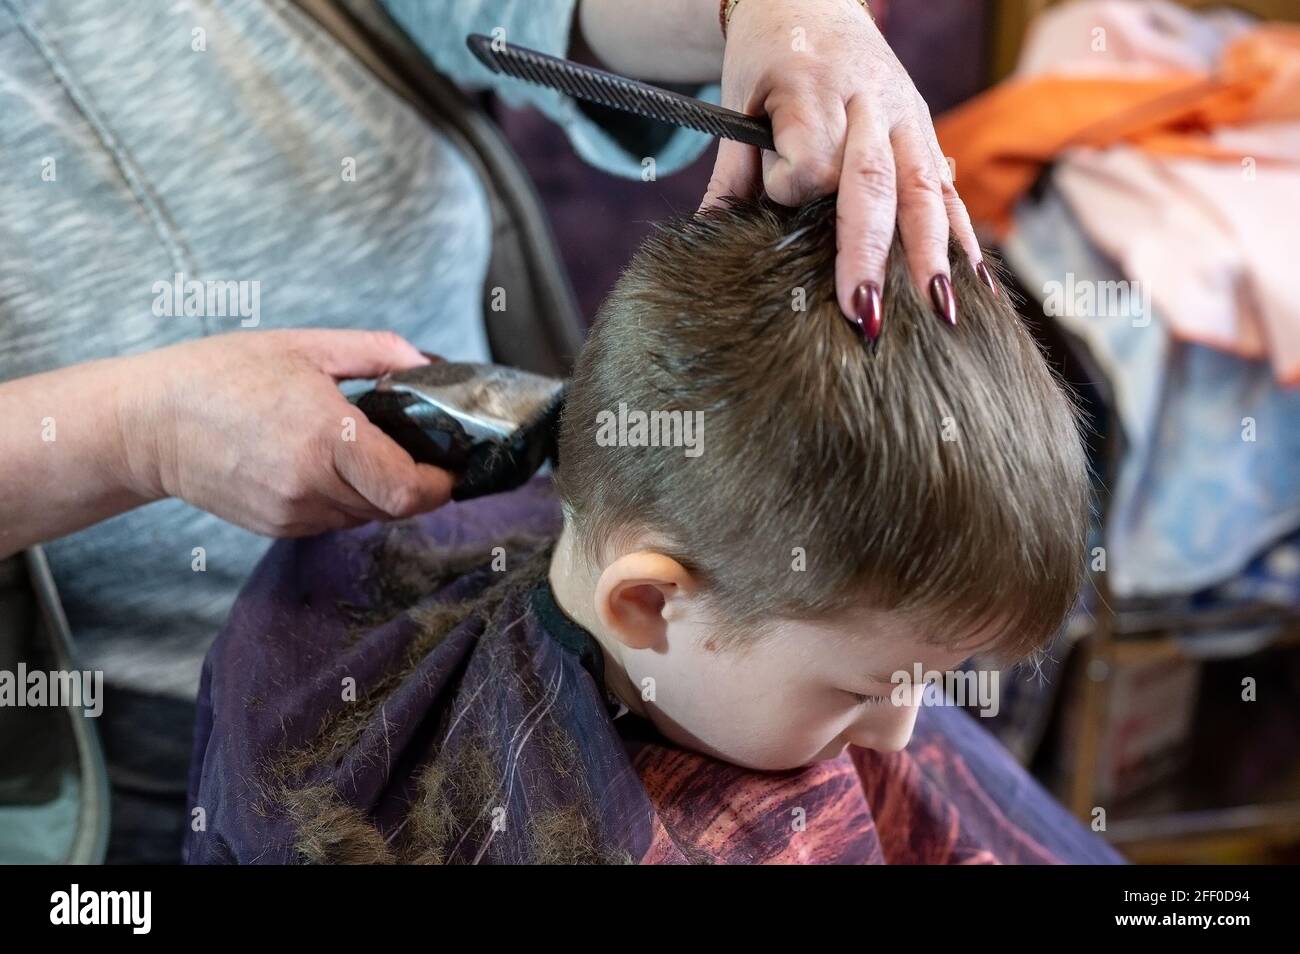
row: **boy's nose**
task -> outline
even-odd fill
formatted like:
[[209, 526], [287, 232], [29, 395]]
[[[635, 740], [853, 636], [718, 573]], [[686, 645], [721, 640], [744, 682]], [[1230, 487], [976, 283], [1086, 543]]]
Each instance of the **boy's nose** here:
[[906, 747], [912, 735], [919, 710], [919, 705], [907, 705], [897, 706], [890, 703], [879, 707], [860, 719], [848, 733], [851, 744], [881, 752], [897, 752]]

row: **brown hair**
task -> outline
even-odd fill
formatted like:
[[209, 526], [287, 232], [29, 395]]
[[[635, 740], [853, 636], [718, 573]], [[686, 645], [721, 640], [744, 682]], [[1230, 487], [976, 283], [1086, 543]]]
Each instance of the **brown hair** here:
[[[744, 201], [659, 227], [640, 249], [604, 305], [579, 359], [563, 416], [557, 483], [571, 524], [593, 560], [613, 534], [649, 531], [705, 585], [726, 634], [742, 634], [774, 618], [813, 619], [865, 605], [906, 614], [931, 628], [933, 642], [951, 646], [975, 637], [1000, 655], [1023, 657], [1056, 631], [1075, 601], [1083, 572], [1089, 486], [1075, 410], [1006, 297], [984, 287], [955, 243], [950, 252], [959, 319], [955, 329], [941, 322], [911, 284], [901, 246], [891, 250], [884, 293], [883, 329], [874, 354], [842, 317], [835, 299], [835, 211], [833, 197], [796, 209]], [[599, 439], [597, 421], [622, 403], [632, 410], [701, 412], [704, 439], [700, 456], [687, 456], [681, 447], [613, 446]]]

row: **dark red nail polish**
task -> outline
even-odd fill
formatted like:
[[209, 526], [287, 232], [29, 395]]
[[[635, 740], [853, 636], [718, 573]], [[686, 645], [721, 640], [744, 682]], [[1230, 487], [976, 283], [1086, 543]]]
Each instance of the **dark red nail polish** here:
[[930, 284], [930, 293], [935, 313], [939, 318], [951, 326], [955, 327], [957, 323], [956, 304], [951, 281], [947, 275], [939, 274], [932, 278]]
[[983, 260], [975, 264], [975, 270], [980, 280], [996, 295], [998, 291], [991, 272]]
[[855, 290], [853, 297], [853, 307], [856, 319], [855, 326], [866, 339], [874, 342], [880, 334], [882, 322], [881, 293], [878, 285], [874, 283], [862, 283]]

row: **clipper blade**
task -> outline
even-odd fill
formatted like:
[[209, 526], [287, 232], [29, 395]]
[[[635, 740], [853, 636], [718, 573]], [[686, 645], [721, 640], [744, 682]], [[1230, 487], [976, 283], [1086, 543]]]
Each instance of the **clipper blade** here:
[[534, 475], [547, 459], [556, 457], [558, 420], [564, 397], [564, 381], [497, 365], [447, 362], [438, 362], [382, 377], [373, 388], [353, 399], [357, 407], [419, 462], [441, 467], [455, 476], [453, 499], [462, 500], [517, 488]]

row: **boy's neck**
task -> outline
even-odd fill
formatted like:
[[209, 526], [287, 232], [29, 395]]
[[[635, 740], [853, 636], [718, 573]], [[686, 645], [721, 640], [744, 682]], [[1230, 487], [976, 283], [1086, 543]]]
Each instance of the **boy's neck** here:
[[639, 693], [627, 675], [621, 656], [622, 644], [611, 634], [604, 630], [595, 612], [594, 598], [596, 581], [587, 565], [587, 561], [580, 556], [575, 536], [567, 522], [554, 548], [548, 573], [548, 579], [557, 603], [562, 611], [591, 634], [599, 645], [603, 655], [606, 686], [631, 712], [643, 717], [647, 716]]

